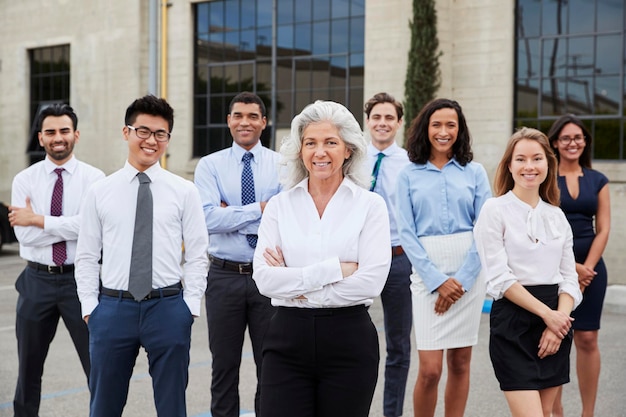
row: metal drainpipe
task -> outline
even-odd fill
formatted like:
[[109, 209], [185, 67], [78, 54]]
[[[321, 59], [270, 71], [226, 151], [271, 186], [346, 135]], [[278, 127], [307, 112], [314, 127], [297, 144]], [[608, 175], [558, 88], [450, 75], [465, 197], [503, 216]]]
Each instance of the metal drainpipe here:
[[[167, 82], [168, 38], [168, 8], [171, 4], [166, 0], [161, 1], [161, 54], [160, 77], [160, 96], [165, 99], [167, 99]], [[161, 166], [165, 169], [167, 169], [167, 165], [168, 151], [161, 158]]]

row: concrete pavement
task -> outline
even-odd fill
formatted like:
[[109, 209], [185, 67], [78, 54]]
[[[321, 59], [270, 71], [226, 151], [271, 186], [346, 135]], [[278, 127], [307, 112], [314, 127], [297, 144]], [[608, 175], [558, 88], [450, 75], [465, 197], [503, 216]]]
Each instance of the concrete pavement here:
[[[600, 417], [626, 417], [626, 288], [621, 287], [610, 288], [600, 333], [600, 345], [602, 353], [602, 370], [596, 415]], [[84, 417], [88, 415], [89, 396], [85, 379], [71, 341], [64, 325], [60, 324], [48, 356], [43, 379], [43, 395], [39, 417]], [[16, 244], [4, 245], [0, 255], [0, 417], [13, 417], [12, 401], [17, 373], [16, 343], [14, 330], [17, 293], [14, 288], [15, 279], [26, 263], [18, 257], [18, 248]], [[479, 341], [473, 353], [470, 395], [465, 415], [469, 417], [491, 416], [495, 417], [511, 415], [493, 373], [487, 352], [488, 336], [488, 315], [483, 313]], [[187, 390], [189, 417], [210, 417], [210, 369], [211, 359], [208, 347], [206, 322], [203, 316], [196, 320], [193, 329], [189, 386]], [[151, 380], [148, 373], [146, 355], [141, 351], [134, 372], [124, 416], [133, 417], [152, 417], [156, 415], [152, 399]], [[253, 409], [253, 394], [256, 382], [250, 344], [246, 341], [243, 354], [240, 389], [242, 415], [249, 415]], [[573, 349], [571, 383], [564, 386], [564, 402], [567, 417], [580, 416], [580, 402], [576, 385], [575, 354]], [[411, 394], [417, 371], [417, 351], [412, 359], [404, 411], [404, 416], [412, 416], [413, 411]], [[370, 310], [371, 316], [379, 331], [381, 357], [384, 358], [384, 329], [382, 323], [382, 307], [377, 301]], [[383, 359], [370, 416], [382, 417], [382, 379], [384, 364]], [[436, 416], [443, 417], [443, 378]]]

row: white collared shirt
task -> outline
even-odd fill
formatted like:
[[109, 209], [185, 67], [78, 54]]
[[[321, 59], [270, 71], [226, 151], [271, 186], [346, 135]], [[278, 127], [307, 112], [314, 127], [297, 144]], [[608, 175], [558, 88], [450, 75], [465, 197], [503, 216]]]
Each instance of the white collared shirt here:
[[[126, 161], [124, 168], [114, 173], [91, 188], [86, 195], [82, 209], [81, 230], [78, 241], [75, 276], [83, 316], [89, 315], [98, 304], [99, 282], [101, 277], [103, 287], [128, 291], [128, 285], [138, 187], [137, 170]], [[158, 163], [144, 171], [151, 179], [150, 187], [154, 203], [153, 228], [153, 288], [162, 288], [182, 281], [184, 288], [184, 298], [192, 314], [196, 316], [200, 315], [200, 303], [205, 290], [208, 267], [207, 251], [208, 241], [199, 194], [193, 183], [162, 169]], [[102, 272], [99, 262], [102, 249]]]
[[[83, 196], [91, 185], [105, 176], [101, 170], [80, 161], [73, 156], [66, 163], [60, 166], [51, 161], [49, 157], [23, 170], [15, 176], [12, 186], [12, 200], [11, 205], [18, 207], [26, 207], [26, 197], [30, 198], [33, 212], [44, 216], [44, 229], [33, 226], [15, 226], [14, 229], [20, 245], [20, 255], [23, 259], [47, 265], [54, 265], [52, 258], [52, 244], [57, 242], [66, 241], [67, 258], [64, 264], [70, 264], [74, 263], [80, 220], [80, 207]], [[62, 174], [63, 180], [63, 214], [59, 217], [50, 215], [51, 201], [53, 190], [58, 177], [54, 170], [58, 168], [65, 168]]]
[[[380, 294], [385, 284], [391, 263], [391, 249], [388, 214], [384, 200], [378, 195], [362, 188], [345, 178], [327, 205], [321, 219], [309, 191], [308, 193], [308, 177], [291, 189], [274, 196], [265, 208], [259, 229], [259, 238], [254, 257], [253, 277], [261, 294], [271, 297], [273, 305], [311, 308], [328, 307], [340, 307], [363, 304], [368, 306], [372, 304], [373, 298]], [[277, 245], [282, 249], [286, 267], [268, 266], [263, 255], [265, 247], [275, 248]], [[358, 262], [358, 270], [349, 277], [342, 278], [340, 262]], [[302, 294], [307, 300], [295, 299]]]
[[573, 240], [571, 228], [562, 210], [541, 200], [535, 208], [520, 200], [511, 190], [506, 195], [488, 200], [483, 206], [474, 229], [474, 236], [486, 279], [488, 294], [497, 300], [503, 297], [508, 288], [516, 282], [526, 286], [559, 284], [559, 293], [566, 292], [574, 298], [574, 308], [581, 302], [582, 296], [578, 283], [573, 250]]

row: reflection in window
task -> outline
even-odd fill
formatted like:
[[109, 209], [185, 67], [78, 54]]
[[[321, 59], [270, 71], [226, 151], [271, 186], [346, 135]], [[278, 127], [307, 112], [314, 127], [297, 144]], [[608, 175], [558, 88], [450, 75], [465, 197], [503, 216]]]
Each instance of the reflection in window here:
[[599, 0], [517, 0], [516, 32], [516, 79], [514, 124], [537, 127], [546, 131], [555, 119], [566, 113], [574, 113], [587, 123], [594, 137], [593, 156], [597, 159], [626, 159], [623, 145], [625, 120], [624, 112], [625, 90], [625, 8], [623, 2]]
[[33, 49], [29, 51], [30, 65], [30, 112], [31, 128], [27, 150], [31, 164], [41, 160], [45, 157], [45, 152], [39, 144], [37, 132], [36, 119], [40, 111], [52, 103], [63, 103], [70, 104], [70, 45], [65, 45]]
[[[226, 125], [227, 107], [233, 96], [242, 91], [254, 91], [262, 97], [270, 112], [272, 95], [272, 2], [277, 3], [276, 82], [276, 127], [267, 127], [262, 140], [266, 146], [272, 131], [288, 129], [294, 115], [315, 99], [335, 100], [349, 107], [358, 120], [362, 123], [364, 56], [364, 0], [214, 0], [194, 4], [195, 21], [194, 140], [193, 156], [198, 157], [229, 146], [232, 140]], [[268, 122], [272, 119], [268, 113]]]

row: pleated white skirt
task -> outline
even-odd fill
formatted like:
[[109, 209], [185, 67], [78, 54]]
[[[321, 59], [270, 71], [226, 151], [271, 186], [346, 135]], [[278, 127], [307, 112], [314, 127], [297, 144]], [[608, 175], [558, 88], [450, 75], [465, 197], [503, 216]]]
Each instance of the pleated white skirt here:
[[[477, 343], [481, 312], [485, 297], [485, 284], [483, 274], [479, 275], [471, 289], [446, 312], [442, 315], [436, 315], [434, 308], [438, 296], [437, 292], [429, 293], [421, 278], [414, 269], [411, 278], [411, 284], [413, 315], [413, 321], [416, 339], [417, 350], [437, 350], [472, 346]], [[419, 238], [430, 259], [441, 272], [449, 276], [454, 276], [463, 263], [469, 250], [473, 243], [473, 233], [469, 231], [450, 235], [428, 236]]]

